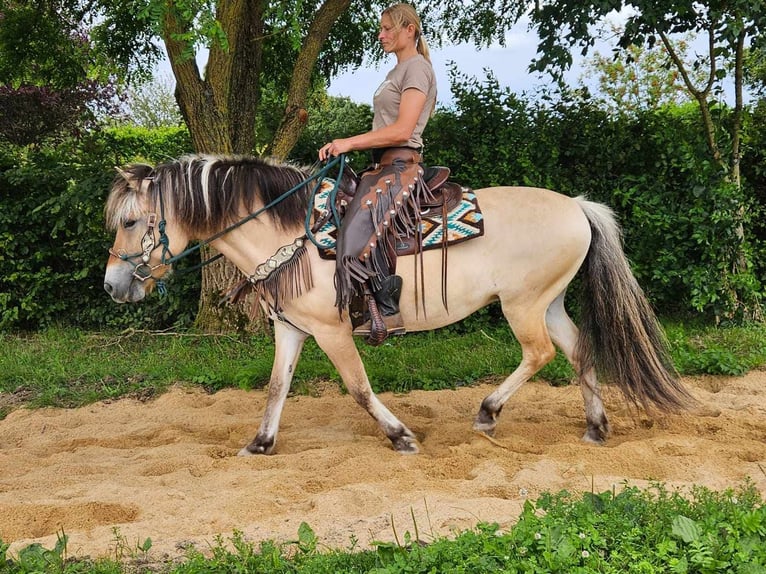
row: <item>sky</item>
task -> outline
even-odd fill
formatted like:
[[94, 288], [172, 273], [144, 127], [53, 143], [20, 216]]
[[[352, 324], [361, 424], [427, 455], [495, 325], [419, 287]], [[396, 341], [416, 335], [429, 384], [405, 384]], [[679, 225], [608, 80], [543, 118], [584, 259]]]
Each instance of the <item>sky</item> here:
[[[527, 30], [527, 23], [521, 22], [506, 34], [505, 46], [497, 44], [487, 47], [479, 47], [469, 44], [454, 45], [441, 48], [430, 48], [432, 62], [436, 74], [439, 93], [438, 104], [449, 105], [452, 101], [448, 71], [448, 62], [454, 62], [458, 71], [469, 77], [475, 77], [482, 82], [486, 76], [484, 70], [489, 69], [502, 87], [509, 87], [514, 93], [531, 92], [537, 87], [548, 83], [548, 77], [529, 72], [528, 68], [536, 53], [538, 40], [536, 34]], [[346, 96], [358, 103], [372, 104], [372, 97], [375, 90], [396, 62], [394, 55], [388, 55], [378, 68], [372, 66], [345, 72], [334, 79], [327, 90], [332, 96]], [[583, 72], [579, 62], [564, 76], [572, 85]], [[609, 48], [601, 48], [602, 53], [606, 53]]]

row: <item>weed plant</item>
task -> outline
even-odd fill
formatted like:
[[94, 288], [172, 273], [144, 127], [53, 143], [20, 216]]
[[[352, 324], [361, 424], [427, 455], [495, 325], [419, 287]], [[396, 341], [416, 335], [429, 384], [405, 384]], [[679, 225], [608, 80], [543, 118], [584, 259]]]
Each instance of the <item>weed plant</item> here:
[[133, 561], [74, 559], [66, 558], [66, 535], [60, 534], [56, 546], [49, 551], [36, 543], [20, 551], [16, 557], [8, 556], [7, 547], [0, 540], [0, 574], [52, 573], [57, 574], [155, 572], [179, 574], [278, 573], [334, 574], [339, 573], [406, 574], [458, 573], [560, 574], [702, 574], [725, 573], [753, 574], [766, 572], [766, 509], [760, 494], [750, 482], [740, 487], [719, 492], [700, 487], [684, 492], [657, 484], [644, 489], [626, 485], [601, 493], [545, 493], [535, 502], [527, 500], [516, 525], [504, 532], [495, 524], [480, 524], [474, 529], [457, 533], [453, 538], [433, 537], [424, 541], [415, 524], [415, 535], [406, 532], [402, 540], [395, 534], [396, 543], [375, 542], [371, 550], [358, 550], [353, 539], [347, 551], [324, 549], [308, 524], [301, 524], [296, 541], [279, 544], [269, 540], [255, 545], [236, 530], [227, 540], [219, 536], [205, 554], [192, 547], [180, 563], [155, 563], [148, 559], [149, 543], [137, 547], [137, 556]]

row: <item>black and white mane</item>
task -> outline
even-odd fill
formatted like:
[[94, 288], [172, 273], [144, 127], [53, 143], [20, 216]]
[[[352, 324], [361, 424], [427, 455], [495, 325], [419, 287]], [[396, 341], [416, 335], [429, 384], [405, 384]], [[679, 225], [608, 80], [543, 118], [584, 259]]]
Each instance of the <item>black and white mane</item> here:
[[137, 192], [145, 179], [150, 178], [149, 199], [151, 205], [158, 205], [158, 193], [162, 193], [165, 209], [173, 210], [175, 220], [187, 230], [192, 229], [204, 235], [234, 223], [242, 217], [241, 209], [243, 205], [250, 211], [266, 205], [297, 185], [301, 187], [270, 208], [268, 212], [280, 228], [291, 228], [304, 223], [310, 194], [315, 184], [302, 185], [310, 176], [310, 170], [269, 158], [265, 159], [246, 156], [200, 155], [186, 155], [176, 160], [153, 167], [145, 164], [133, 164], [125, 167], [115, 181], [105, 210], [107, 226], [115, 230], [122, 220], [136, 215], [138, 202]]

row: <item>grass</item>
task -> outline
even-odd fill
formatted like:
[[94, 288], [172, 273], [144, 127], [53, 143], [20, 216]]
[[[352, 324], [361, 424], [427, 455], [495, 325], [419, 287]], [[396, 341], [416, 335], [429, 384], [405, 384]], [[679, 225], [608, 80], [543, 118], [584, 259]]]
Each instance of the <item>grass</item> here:
[[751, 574], [766, 572], [766, 507], [754, 485], [746, 483], [740, 487], [719, 492], [700, 487], [685, 492], [670, 490], [660, 484], [644, 489], [624, 485], [602, 493], [544, 493], [537, 501], [527, 501], [517, 523], [506, 532], [491, 524], [480, 524], [474, 529], [461, 532], [451, 538], [430, 536], [419, 531], [417, 523], [393, 543], [377, 543], [371, 550], [359, 550], [352, 539], [347, 550], [325, 550], [308, 524], [302, 524], [293, 542], [279, 544], [269, 541], [255, 545], [236, 531], [227, 540], [220, 536], [205, 554], [192, 547], [180, 563], [152, 562], [150, 538], [126, 553], [112, 559], [67, 558], [66, 535], [60, 532], [56, 546], [49, 550], [36, 543], [21, 550], [14, 556], [8, 556], [7, 547], [0, 540], [0, 574], [58, 573], [63, 574], [117, 574], [139, 572], [158, 572], [170, 574], [257, 573], [297, 573], [324, 574], [369, 572], [373, 574], [482, 573], [653, 574], [730, 573]]
[[[19, 406], [41, 407], [46, 406], [74, 407], [100, 400], [129, 396], [147, 398], [162, 392], [173, 384], [198, 385], [211, 392], [227, 387], [260, 388], [268, 383], [274, 350], [271, 338], [265, 335], [227, 336], [209, 336], [201, 334], [128, 331], [117, 333], [91, 333], [62, 328], [26, 335], [0, 334], [0, 418]], [[405, 392], [414, 389], [436, 390], [472, 384], [512, 372], [521, 357], [520, 349], [509, 330], [486, 321], [471, 329], [445, 329], [437, 332], [415, 333], [403, 338], [393, 338], [375, 349], [358, 340], [358, 347], [375, 391]], [[665, 325], [675, 362], [681, 374], [737, 375], [766, 366], [766, 324], [721, 328], [690, 325], [677, 322]], [[335, 368], [310, 338], [302, 354], [293, 385], [294, 392], [308, 394], [316, 381], [339, 381]], [[567, 384], [575, 374], [560, 353], [538, 376], [554, 385]]]

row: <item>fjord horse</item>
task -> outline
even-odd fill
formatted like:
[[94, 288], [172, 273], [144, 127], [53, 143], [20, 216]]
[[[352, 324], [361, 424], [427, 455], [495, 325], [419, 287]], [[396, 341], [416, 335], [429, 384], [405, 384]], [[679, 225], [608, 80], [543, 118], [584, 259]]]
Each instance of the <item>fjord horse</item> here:
[[[442, 254], [437, 250], [400, 258], [397, 272], [404, 278], [400, 307], [407, 331], [431, 330], [454, 323], [496, 300], [522, 348], [522, 362], [481, 404], [473, 425], [476, 430], [492, 436], [504, 404], [532, 376], [553, 359], [557, 345], [575, 369], [585, 404], [585, 441], [602, 444], [610, 431], [596, 376], [616, 385], [631, 404], [647, 409], [671, 412], [683, 409], [692, 402], [673, 369], [661, 329], [623, 254], [620, 229], [610, 209], [581, 197], [571, 198], [543, 188], [497, 187], [476, 190], [485, 221], [484, 236], [449, 247], [447, 305], [443, 304], [441, 290]], [[351, 396], [374, 418], [399, 453], [418, 453], [416, 436], [374, 395], [353, 338], [348, 314], [335, 308], [334, 261], [322, 259], [312, 242], [294, 242], [305, 235], [306, 212], [311, 209], [309, 174], [304, 168], [259, 158], [194, 155], [156, 166], [132, 165], [120, 170], [104, 208], [107, 226], [117, 232], [105, 273], [104, 287], [115, 302], [135, 302], [143, 299], [169, 267], [171, 255], [181, 253], [192, 240], [206, 240], [249, 277], [288, 245], [296, 253], [303, 278], [288, 277], [293, 290], [277, 302], [263, 300], [274, 321], [275, 355], [265, 411], [257, 435], [239, 454], [268, 454], [274, 451], [281, 414], [303, 344], [310, 335], [333, 363]], [[566, 288], [580, 270], [583, 287], [580, 327], [575, 326], [564, 307]], [[425, 289], [415, 295], [422, 270]]]

